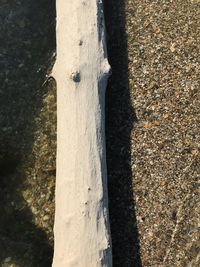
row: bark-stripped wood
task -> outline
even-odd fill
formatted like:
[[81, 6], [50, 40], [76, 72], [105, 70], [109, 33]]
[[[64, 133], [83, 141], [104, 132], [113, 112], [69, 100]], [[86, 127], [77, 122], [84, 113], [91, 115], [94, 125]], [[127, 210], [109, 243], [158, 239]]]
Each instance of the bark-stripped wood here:
[[108, 216], [107, 181], [106, 165], [104, 119], [105, 91], [110, 69], [107, 58], [105, 43], [105, 38], [102, 0], [57, 0], [57, 59], [53, 71], [53, 75], [57, 83], [57, 114], [58, 118], [57, 133], [57, 166], [56, 189], [56, 206], [54, 232], [55, 238], [53, 267], [112, 267], [111, 245]]

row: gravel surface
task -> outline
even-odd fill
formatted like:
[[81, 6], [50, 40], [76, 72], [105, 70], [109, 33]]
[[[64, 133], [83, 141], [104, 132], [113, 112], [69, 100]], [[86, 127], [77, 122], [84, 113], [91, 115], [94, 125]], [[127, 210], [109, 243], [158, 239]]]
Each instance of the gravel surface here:
[[106, 6], [106, 12], [108, 36], [108, 47], [113, 73], [107, 92], [107, 146], [109, 178], [111, 225], [113, 244], [114, 266], [124, 267], [141, 266], [167, 266], [171, 267], [200, 266], [200, 234], [199, 230], [200, 214], [200, 201], [198, 187], [200, 172], [200, 94], [199, 90], [200, 74], [199, 59], [200, 37], [200, 1], [143, 1], [139, 0], [119, 1], [110, 0]]
[[[109, 82], [106, 98], [106, 124], [110, 211], [110, 216], [113, 246], [114, 267], [173, 267], [200, 266], [199, 245], [199, 219], [200, 202], [198, 188], [200, 172], [199, 152], [200, 148], [200, 135], [199, 131], [200, 105], [199, 83], [200, 5], [199, 0], [143, 0], [110, 0], [105, 2], [109, 60], [112, 66], [113, 74]], [[55, 3], [51, 0], [2, 0], [0, 4], [0, 79], [1, 83], [0, 96], [0, 267], [51, 267], [53, 248], [53, 233], [56, 141], [56, 90], [54, 81], [47, 78], [54, 61], [55, 53]]]
[[139, 233], [140, 237], [141, 257], [143, 266], [174, 266], [178, 267], [189, 266], [194, 267], [200, 265], [200, 234], [199, 230], [200, 214], [200, 201], [198, 187], [200, 175], [200, 93], [199, 89], [200, 81], [200, 59], [199, 55], [200, 41], [200, 1], [176, 0], [178, 1], [129, 1], [126, 10], [128, 41], [128, 60], [130, 95], [138, 121], [131, 133], [131, 152], [134, 195]]
[[0, 85], [0, 170], [0, 266], [17, 266], [22, 267], [51, 266], [53, 238], [52, 234], [54, 207], [55, 160], [56, 140], [56, 91], [52, 81], [46, 77], [54, 61], [55, 43], [55, 11], [54, 2], [49, 0], [31, 1], [33, 0], [11, 1], [4, 1], [0, 2]]

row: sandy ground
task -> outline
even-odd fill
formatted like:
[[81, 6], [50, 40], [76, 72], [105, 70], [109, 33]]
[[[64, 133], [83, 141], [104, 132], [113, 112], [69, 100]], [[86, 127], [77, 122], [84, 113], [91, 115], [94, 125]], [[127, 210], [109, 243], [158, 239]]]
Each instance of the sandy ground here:
[[195, 1], [133, 1], [118, 4], [114, 1], [109, 1], [107, 8], [108, 45], [113, 74], [107, 93], [107, 100], [108, 162], [110, 177], [110, 199], [113, 236], [114, 266], [199, 266], [199, 235], [198, 231], [199, 217], [199, 202], [198, 185], [200, 172], [199, 157], [199, 143], [200, 139], [199, 130], [200, 96], [199, 89], [200, 75], [199, 71], [200, 11], [200, 5]]
[[28, 0], [24, 1], [1, 1], [0, 8], [0, 70], [0, 79], [1, 83], [0, 94], [0, 125], [1, 129], [0, 136], [0, 266], [18, 266], [22, 267], [37, 266], [51, 266], [53, 238], [52, 233], [54, 214], [55, 157], [56, 147], [56, 90], [51, 81], [45, 82], [48, 71], [54, 60], [55, 44], [55, 9], [53, 1], [37, 1]]
[[[198, 0], [154, 1], [140, 0], [122, 1], [110, 0], [105, 2], [108, 39], [108, 52], [113, 71], [109, 84], [106, 98], [107, 154], [109, 182], [110, 215], [113, 245], [114, 267], [149, 267], [166, 266], [183, 267], [188, 266], [195, 267], [200, 265], [199, 248], [199, 199], [198, 186], [200, 171], [199, 157], [200, 139], [199, 128], [200, 106], [199, 83], [200, 4]], [[46, 267], [51, 265], [53, 240], [52, 232], [54, 207], [55, 162], [56, 140], [56, 91], [54, 82], [50, 79], [44, 84], [48, 70], [54, 60], [55, 42], [55, 34], [54, 30], [55, 12], [53, 1], [47, 0], [35, 1], [29, 0], [13, 1], [3, 0], [0, 5], [0, 79], [1, 83], [0, 94], [0, 261], [1, 267]]]

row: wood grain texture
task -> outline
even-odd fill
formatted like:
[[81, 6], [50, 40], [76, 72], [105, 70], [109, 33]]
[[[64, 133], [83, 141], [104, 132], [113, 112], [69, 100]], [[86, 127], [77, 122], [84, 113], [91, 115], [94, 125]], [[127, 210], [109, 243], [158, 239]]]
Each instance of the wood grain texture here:
[[57, 114], [58, 118], [57, 131], [57, 167], [56, 190], [56, 207], [54, 231], [55, 241], [53, 267], [112, 267], [110, 232], [108, 214], [107, 181], [106, 164], [104, 118], [105, 91], [110, 70], [106, 51], [102, 0], [93, 0], [83, 1], [77, 0], [71, 1], [57, 0], [57, 59], [53, 71], [53, 75], [57, 83]]

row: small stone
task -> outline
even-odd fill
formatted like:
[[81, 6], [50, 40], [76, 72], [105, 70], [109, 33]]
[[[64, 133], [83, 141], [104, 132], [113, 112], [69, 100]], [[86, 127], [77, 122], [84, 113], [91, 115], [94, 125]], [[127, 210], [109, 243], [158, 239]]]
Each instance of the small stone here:
[[8, 133], [12, 132], [12, 127], [3, 127], [2, 130], [4, 132], [10, 132]]
[[19, 27], [22, 28], [24, 28], [26, 25], [25, 21], [23, 20], [22, 19], [19, 23]]
[[170, 49], [172, 53], [175, 52], [175, 43], [172, 43], [170, 47]]
[[46, 194], [46, 200], [48, 201], [50, 199], [51, 195], [49, 192]]
[[47, 221], [51, 218], [47, 215], [45, 215], [43, 218], [44, 221]]
[[13, 259], [11, 257], [7, 257], [6, 259], [5, 257], [4, 263], [7, 263], [11, 261]]
[[144, 124], [144, 128], [147, 129], [151, 129], [153, 126], [153, 124], [149, 122], [147, 122]]

